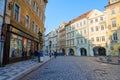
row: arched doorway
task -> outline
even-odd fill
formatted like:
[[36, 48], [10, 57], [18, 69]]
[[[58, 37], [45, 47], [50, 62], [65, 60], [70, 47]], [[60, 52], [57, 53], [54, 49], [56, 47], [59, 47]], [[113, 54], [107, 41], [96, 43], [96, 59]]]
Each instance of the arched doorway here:
[[87, 56], [87, 50], [84, 48], [80, 48], [81, 57], [82, 56]]
[[73, 55], [72, 56], [74, 55], [74, 51], [71, 47], [69, 50], [69, 55]]
[[93, 48], [94, 56], [106, 56], [106, 49], [103, 47], [95, 47]]

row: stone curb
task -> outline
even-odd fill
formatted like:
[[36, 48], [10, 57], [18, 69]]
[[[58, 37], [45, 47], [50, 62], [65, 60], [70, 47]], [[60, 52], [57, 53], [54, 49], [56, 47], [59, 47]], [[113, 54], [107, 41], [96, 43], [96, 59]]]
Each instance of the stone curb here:
[[[51, 59], [49, 59], [42, 63], [40, 63], [36, 65], [31, 68], [28, 69], [24, 71], [18, 75], [14, 76], [14, 78], [12, 78], [12, 80], [19, 80], [26, 75], [33, 71], [42, 66], [53, 59], [52, 57]], [[10, 79], [10, 80], [11, 80], [11, 79]]]

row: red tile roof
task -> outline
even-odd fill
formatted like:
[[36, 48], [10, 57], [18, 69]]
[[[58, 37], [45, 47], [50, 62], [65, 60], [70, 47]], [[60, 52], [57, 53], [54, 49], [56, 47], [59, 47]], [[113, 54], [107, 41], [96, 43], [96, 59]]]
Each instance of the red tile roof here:
[[89, 11], [83, 14], [76, 18], [75, 18], [68, 22], [69, 23], [65, 26], [67, 26], [79, 20], [88, 16], [92, 11], [92, 10]]

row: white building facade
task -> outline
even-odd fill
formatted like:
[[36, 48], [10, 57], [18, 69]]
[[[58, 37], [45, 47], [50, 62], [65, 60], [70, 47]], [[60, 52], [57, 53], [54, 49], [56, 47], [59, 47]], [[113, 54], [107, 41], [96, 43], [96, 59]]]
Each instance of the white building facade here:
[[94, 9], [96, 10], [93, 10], [91, 14], [90, 14], [88, 18], [89, 32], [89, 36], [90, 44], [89, 42], [90, 46], [89, 45], [90, 49], [90, 56], [96, 56], [101, 55], [105, 56], [108, 55], [108, 45], [107, 44], [108, 38], [107, 34], [108, 30], [106, 22], [107, 18], [106, 17], [106, 12], [104, 12]]
[[[106, 12], [101, 11], [94, 9], [92, 10], [87, 12], [83, 14], [78, 17], [73, 19], [66, 24], [65, 26], [66, 46], [65, 45], [66, 49], [66, 55], [81, 56], [99, 56], [103, 55], [104, 56], [109, 55], [108, 50], [109, 45], [108, 44], [109, 39], [108, 38], [108, 34], [107, 19]], [[60, 51], [60, 44], [61, 46], [60, 42], [62, 37], [60, 35], [61, 33], [59, 31], [59, 27], [58, 29], [51, 32], [50, 35], [49, 40], [53, 41], [52, 42], [52, 46], [51, 48], [52, 52], [57, 51], [55, 50]]]

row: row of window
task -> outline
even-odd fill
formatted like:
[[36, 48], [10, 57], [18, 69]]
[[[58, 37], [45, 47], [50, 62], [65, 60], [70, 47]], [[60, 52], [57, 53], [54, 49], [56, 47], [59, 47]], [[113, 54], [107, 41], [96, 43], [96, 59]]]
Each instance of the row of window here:
[[67, 34], [67, 38], [73, 38], [74, 36], [74, 32], [69, 33]]
[[92, 19], [90, 22], [91, 24], [95, 22], [102, 21], [103, 21], [103, 17], [101, 16], [100, 18]]
[[[16, 17], [14, 17], [16, 21], [19, 21], [20, 19], [20, 8], [16, 3], [15, 5], [14, 12], [15, 16]], [[36, 26], [34, 21], [32, 21], [32, 31], [36, 33], [37, 33], [39, 32], [39, 28], [37, 24]], [[26, 15], [26, 20], [25, 27], [26, 27], [30, 29], [30, 16], [28, 15]]]
[[103, 36], [101, 37], [91, 38], [91, 42], [96, 42], [94, 41], [99, 42], [103, 41], [101, 42], [106, 41], [105, 36]]
[[67, 42], [67, 46], [74, 45], [74, 40], [68, 40]]
[[86, 22], [88, 21], [83, 20], [85, 21], [80, 21], [78, 24], [77, 22], [75, 26], [75, 23], [74, 26], [81, 27], [82, 26], [86, 26]]
[[[40, 13], [40, 10], [36, 2], [34, 0], [33, 4], [33, 8], [40, 20], [41, 19], [43, 22], [43, 24], [45, 20], [43, 19], [45, 18], [42, 13], [41, 11]], [[45, 7], [42, 7], [43, 11], [45, 10]], [[41, 0], [40, 1], [41, 3]], [[43, 6], [43, 5], [42, 4], [42, 6]]]
[[[113, 15], [117, 13], [116, 11], [118, 11], [114, 9], [114, 8], [112, 9], [111, 10], [111, 14], [113, 14]], [[117, 8], [119, 13], [120, 13], [120, 6]]]
[[[86, 26], [87, 21], [83, 20], [85, 21], [82, 21], [78, 23], [71, 25], [67, 27], [66, 26], [66, 31], [74, 30], [76, 26], [77, 27]], [[100, 21], [99, 20], [99, 18], [96, 18], [95, 21], [96, 22]], [[103, 19], [102, 15], [100, 18], [101, 22]], [[90, 22], [91, 23], [93, 23], [94, 22], [93, 18]]]
[[84, 21], [86, 20], [82, 21], [78, 23], [71, 25], [70, 26], [66, 28], [66, 31], [74, 30], [76, 28], [74, 27], [79, 27], [86, 26], [86, 21]]
[[85, 30], [79, 30], [78, 35], [80, 34], [81, 35], [88, 33], [87, 32], [86, 28]]
[[105, 30], [105, 26], [104, 25], [100, 25], [102, 26], [91, 27], [91, 32], [102, 30]]
[[77, 40], [77, 44], [86, 44], [87, 43], [87, 39], [82, 38]]

